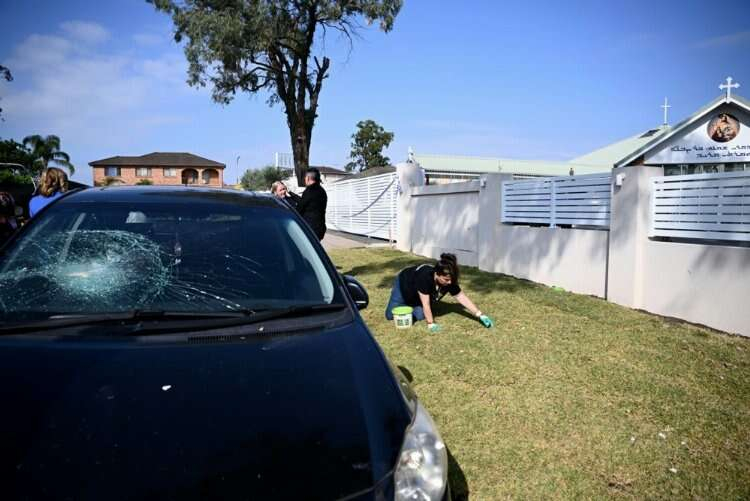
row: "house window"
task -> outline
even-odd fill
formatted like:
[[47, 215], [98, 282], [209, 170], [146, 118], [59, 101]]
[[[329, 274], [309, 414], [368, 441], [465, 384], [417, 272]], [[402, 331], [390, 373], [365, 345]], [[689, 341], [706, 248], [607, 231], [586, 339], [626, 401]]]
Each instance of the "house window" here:
[[136, 176], [139, 177], [150, 177], [151, 175], [151, 168], [145, 167], [140, 167], [136, 168]]
[[166, 177], [177, 177], [177, 169], [173, 168], [164, 168], [163, 171], [163, 176]]
[[120, 167], [115, 167], [111, 166], [109, 167], [105, 167], [105, 176], [108, 177], [118, 177], [121, 175], [121, 171]]

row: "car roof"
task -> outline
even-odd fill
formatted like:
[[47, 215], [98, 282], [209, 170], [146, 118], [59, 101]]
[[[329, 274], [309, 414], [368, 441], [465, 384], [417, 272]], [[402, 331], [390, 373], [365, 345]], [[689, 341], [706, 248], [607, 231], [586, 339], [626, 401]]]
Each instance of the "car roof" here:
[[292, 210], [272, 195], [231, 189], [217, 189], [204, 187], [164, 186], [119, 186], [115, 187], [97, 187], [74, 191], [59, 200], [57, 204], [82, 203], [98, 203], [105, 204], [114, 203], [143, 204], [187, 204], [214, 203], [240, 206], [273, 207]]

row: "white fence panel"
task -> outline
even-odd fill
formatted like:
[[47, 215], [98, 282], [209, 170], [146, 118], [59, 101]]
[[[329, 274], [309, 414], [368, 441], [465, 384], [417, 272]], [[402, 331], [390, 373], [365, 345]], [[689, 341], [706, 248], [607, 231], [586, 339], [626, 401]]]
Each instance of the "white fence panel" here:
[[390, 173], [358, 179], [338, 181], [325, 186], [328, 196], [328, 203], [326, 217], [327, 228], [365, 236], [369, 236], [391, 240], [395, 240], [398, 233], [397, 228], [397, 221], [398, 185], [396, 173]]
[[740, 241], [750, 241], [750, 172], [731, 172], [727, 173], [701, 174], [657, 177], [652, 179], [651, 210], [651, 226], [649, 236], [654, 237], [664, 237]]
[[560, 225], [580, 225], [609, 228], [611, 192], [611, 173], [565, 176], [502, 182], [502, 193], [501, 221], [505, 223], [532, 223], [543, 224], [553, 227]]

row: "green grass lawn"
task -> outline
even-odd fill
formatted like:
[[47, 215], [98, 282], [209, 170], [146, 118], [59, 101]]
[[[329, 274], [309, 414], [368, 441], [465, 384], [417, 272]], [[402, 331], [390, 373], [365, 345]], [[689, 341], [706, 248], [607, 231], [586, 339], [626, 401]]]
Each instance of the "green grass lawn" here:
[[403, 370], [438, 425], [451, 453], [451, 478], [457, 499], [606, 498], [750, 499], [750, 341], [620, 307], [596, 298], [564, 292], [514, 278], [463, 267], [461, 286], [475, 303], [495, 320], [496, 326], [489, 330], [461, 312], [461, 307], [451, 300], [435, 313], [444, 331], [430, 335], [423, 321], [408, 330], [398, 330], [382, 316], [396, 272], [407, 265], [428, 261], [424, 258], [385, 249], [333, 250], [330, 255], [341, 272], [355, 275], [368, 289], [371, 303], [362, 315], [391, 361]]

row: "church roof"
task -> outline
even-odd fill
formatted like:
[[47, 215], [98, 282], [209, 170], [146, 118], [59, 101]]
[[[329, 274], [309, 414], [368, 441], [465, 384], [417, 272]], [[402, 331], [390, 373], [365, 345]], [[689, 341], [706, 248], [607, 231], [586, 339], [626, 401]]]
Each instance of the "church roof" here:
[[653, 149], [656, 145], [661, 143], [678, 134], [719, 107], [724, 104], [734, 104], [750, 113], [750, 102], [740, 96], [732, 95], [729, 97], [722, 95], [697, 111], [692, 115], [668, 130], [665, 134], [661, 134], [645, 144], [627, 154], [615, 162], [614, 167], [620, 167], [625, 166], [642, 155]]
[[571, 164], [591, 165], [605, 167], [609, 170], [616, 163], [633, 152], [654, 141], [659, 139], [670, 131], [671, 127], [662, 125], [662, 126], [646, 130], [628, 138], [624, 139], [571, 160]]

